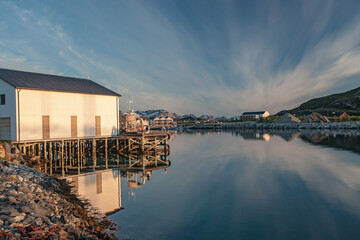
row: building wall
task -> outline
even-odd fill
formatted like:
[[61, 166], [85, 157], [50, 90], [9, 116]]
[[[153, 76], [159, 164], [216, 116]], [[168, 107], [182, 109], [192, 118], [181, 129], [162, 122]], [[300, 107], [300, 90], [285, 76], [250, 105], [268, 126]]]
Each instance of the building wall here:
[[114, 96], [108, 96], [84, 94], [60, 92], [29, 90], [22, 89], [19, 93], [20, 105], [20, 141], [42, 139], [42, 116], [49, 116], [50, 120], [50, 138], [71, 138], [71, 116], [77, 116], [77, 137], [90, 137], [95, 136], [95, 116], [101, 116], [101, 135], [104, 136], [117, 134], [118, 111], [117, 106], [118, 97]]
[[242, 115], [240, 116], [240, 120], [257, 120], [261, 118], [261, 117], [265, 118], [271, 115], [268, 113], [270, 112], [266, 111], [262, 114], [258, 114], [248, 115]]
[[268, 111], [265, 111], [264, 114], [263, 113], [261, 117], [265, 118], [271, 115], [270, 114]]
[[[4, 105], [0, 105], [0, 118], [6, 118], [10, 117], [10, 123], [11, 125], [10, 130], [11, 136], [8, 137], [11, 139], [5, 139], [8, 140], [16, 140], [16, 89], [7, 83], [1, 80], [0, 81], [0, 95], [5, 94], [5, 100], [6, 104]], [[1, 128], [0, 131], [2, 131]]]

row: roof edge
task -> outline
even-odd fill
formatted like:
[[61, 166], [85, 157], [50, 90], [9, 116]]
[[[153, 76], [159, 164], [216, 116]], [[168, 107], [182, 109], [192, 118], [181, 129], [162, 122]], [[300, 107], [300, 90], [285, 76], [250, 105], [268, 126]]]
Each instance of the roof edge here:
[[114, 96], [121, 97], [123, 96], [119, 94], [114, 92], [114, 94], [102, 94], [92, 93], [88, 93], [73, 91], [67, 91], [63, 90], [65, 91], [57, 90], [51, 90], [35, 88], [16, 87], [12, 86], [16, 89], [32, 90], [39, 91], [54, 92], [71, 93], [84, 94], [89, 95], [93, 95], [110, 96]]

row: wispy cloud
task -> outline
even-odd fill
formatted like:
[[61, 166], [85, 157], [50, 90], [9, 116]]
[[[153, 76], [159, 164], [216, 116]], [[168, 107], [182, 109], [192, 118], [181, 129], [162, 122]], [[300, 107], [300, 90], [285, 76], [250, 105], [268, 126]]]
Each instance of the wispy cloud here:
[[[318, 1], [281, 4], [277, 2], [257, 4], [252, 2], [246, 3], [214, 1], [205, 4], [200, 2], [189, 4], [185, 1], [164, 4], [141, 2], [116, 2], [112, 5], [99, 5], [95, 2], [87, 1], [69, 6], [65, 3], [48, 2], [44, 5], [7, 2], [1, 3], [5, 13], [0, 19], [0, 67], [48, 72], [91, 78], [129, 98], [135, 97], [136, 106], [141, 109], [163, 108], [180, 113], [211, 114], [232, 116], [246, 110], [268, 109], [273, 113], [283, 109], [294, 107], [307, 99], [357, 86], [354, 76], [360, 75], [360, 47], [359, 6], [350, 7], [347, 2], [340, 5], [335, 1]], [[91, 15], [84, 9], [91, 9]]]

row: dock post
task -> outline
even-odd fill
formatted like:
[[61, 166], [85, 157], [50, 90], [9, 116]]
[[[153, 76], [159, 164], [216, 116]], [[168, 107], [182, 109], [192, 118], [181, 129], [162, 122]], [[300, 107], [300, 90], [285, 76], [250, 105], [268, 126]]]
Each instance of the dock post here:
[[116, 138], [117, 150], [117, 155], [119, 152], [119, 140], [120, 139]]
[[69, 144], [69, 164], [71, 168], [73, 165], [72, 160], [73, 162], [72, 153], [72, 141], [70, 141]]
[[68, 153], [67, 149], [68, 145], [68, 142], [65, 141], [64, 144], [64, 149], [63, 147], [64, 151], [64, 155], [63, 153], [64, 157], [65, 171], [68, 172]]
[[52, 153], [53, 155], [52, 148], [52, 142], [49, 142], [49, 151], [50, 165], [50, 175], [52, 176], [53, 161], [53, 157]]
[[105, 157], [106, 165], [106, 169], [108, 169], [108, 140], [109, 139], [105, 138]]
[[97, 159], [96, 155], [97, 153], [96, 144], [97, 146], [96, 141], [96, 140], [94, 137], [93, 142], [93, 159], [92, 157], [93, 161], [93, 169], [95, 172], [96, 163]]
[[44, 157], [45, 163], [45, 173], [47, 173], [47, 158], [48, 160], [47, 155], [47, 144], [46, 140], [43, 144]]
[[64, 140], [62, 140], [61, 145], [61, 157], [62, 171], [62, 176], [65, 177], [65, 173], [64, 162]]
[[58, 159], [59, 153], [58, 148], [58, 144], [57, 142], [53, 143], [55, 144], [54, 149], [55, 147], [54, 158], [54, 165], [55, 171], [57, 171]]
[[141, 143], [141, 153], [144, 153], [144, 132], [142, 132]]
[[80, 156], [79, 152], [80, 154], [79, 138], [77, 141], [77, 156], [78, 170], [78, 174], [80, 174]]
[[117, 168], [119, 164], [119, 140], [120, 139], [116, 138], [117, 146], [117, 150], [116, 153], [117, 151], [116, 157], [117, 155]]

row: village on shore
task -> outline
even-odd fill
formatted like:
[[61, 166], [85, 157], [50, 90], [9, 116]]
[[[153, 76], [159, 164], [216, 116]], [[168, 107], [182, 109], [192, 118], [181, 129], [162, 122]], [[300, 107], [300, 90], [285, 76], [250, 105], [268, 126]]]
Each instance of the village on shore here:
[[244, 112], [242, 115], [228, 119], [223, 118], [219, 119], [206, 117], [197, 118], [194, 116], [183, 118], [174, 119], [167, 115], [167, 111], [162, 115], [158, 116], [153, 119], [149, 119], [148, 117], [137, 117], [143, 119], [142, 121], [146, 123], [149, 128], [178, 130], [191, 129], [270, 129], [354, 129], [359, 129], [360, 123], [360, 116], [350, 116], [344, 112], [333, 112], [328, 117], [316, 112], [313, 112], [303, 116], [297, 117], [289, 113], [286, 113], [280, 116], [277, 115], [273, 116], [267, 111], [259, 111], [255, 112]]

